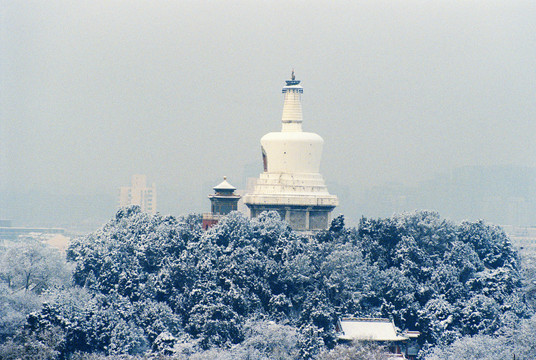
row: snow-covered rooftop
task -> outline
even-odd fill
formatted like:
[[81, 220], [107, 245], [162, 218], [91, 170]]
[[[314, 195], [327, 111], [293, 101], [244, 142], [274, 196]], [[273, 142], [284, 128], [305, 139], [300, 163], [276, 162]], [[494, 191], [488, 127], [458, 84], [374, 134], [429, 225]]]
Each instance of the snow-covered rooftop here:
[[217, 191], [218, 190], [236, 190], [236, 188], [228, 182], [226, 181], [226, 177], [224, 177], [224, 181], [212, 188]]
[[340, 322], [342, 333], [339, 338], [343, 340], [359, 340], [382, 341], [399, 341], [408, 340], [408, 337], [399, 335], [395, 326], [390, 320], [378, 318], [358, 318], [360, 319], [342, 318]]

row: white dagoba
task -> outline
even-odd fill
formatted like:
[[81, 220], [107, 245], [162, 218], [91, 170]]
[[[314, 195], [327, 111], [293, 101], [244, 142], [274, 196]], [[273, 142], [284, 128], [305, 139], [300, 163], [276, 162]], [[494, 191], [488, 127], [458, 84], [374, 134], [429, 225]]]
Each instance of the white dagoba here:
[[296, 230], [311, 231], [326, 229], [329, 224], [331, 211], [338, 205], [337, 196], [329, 194], [323, 178], [319, 172], [323, 143], [323, 139], [317, 134], [302, 131], [302, 116], [301, 95], [304, 89], [299, 85], [300, 81], [295, 79], [293, 70], [291, 80], [286, 80], [286, 85], [282, 91], [284, 95], [284, 102], [282, 118], [282, 128], [280, 132], [271, 132], [261, 138], [261, 142], [264, 170], [260, 175], [253, 192], [244, 196], [244, 203], [250, 208], [252, 217], [258, 216], [262, 211], [275, 210]]

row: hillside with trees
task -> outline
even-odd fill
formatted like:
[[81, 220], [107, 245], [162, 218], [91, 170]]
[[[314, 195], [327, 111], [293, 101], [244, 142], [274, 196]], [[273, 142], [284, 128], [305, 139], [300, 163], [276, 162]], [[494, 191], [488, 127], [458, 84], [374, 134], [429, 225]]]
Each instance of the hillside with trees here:
[[[22, 275], [8, 273], [8, 250], [2, 250], [2, 316], [11, 303], [11, 319], [1, 336], [0, 357], [8, 359], [36, 357], [67, 359], [102, 358], [125, 353], [134, 357], [149, 354], [196, 359], [346, 359], [353, 359], [359, 353], [368, 353], [370, 358], [382, 358], [382, 349], [356, 344], [352, 351], [336, 343], [335, 322], [341, 316], [385, 317], [393, 319], [398, 328], [421, 331], [422, 358], [445, 359], [463, 344], [506, 341], [524, 337], [534, 324], [534, 302], [531, 282], [534, 271], [522, 268], [508, 238], [501, 229], [481, 221], [455, 224], [432, 212], [416, 212], [383, 219], [361, 219], [357, 229], [345, 227], [343, 215], [333, 219], [330, 229], [311, 236], [292, 231], [276, 212], [265, 213], [256, 219], [248, 219], [239, 213], [232, 213], [209, 231], [202, 231], [198, 215], [177, 218], [159, 215], [151, 216], [132, 207], [122, 209], [98, 231], [71, 241], [62, 270], [48, 271], [58, 274], [72, 271], [71, 281], [51, 278], [29, 286]], [[533, 358], [536, 353], [526, 342], [518, 341], [509, 348], [521, 359]], [[40, 298], [34, 305], [14, 311], [15, 297], [33, 293]]]

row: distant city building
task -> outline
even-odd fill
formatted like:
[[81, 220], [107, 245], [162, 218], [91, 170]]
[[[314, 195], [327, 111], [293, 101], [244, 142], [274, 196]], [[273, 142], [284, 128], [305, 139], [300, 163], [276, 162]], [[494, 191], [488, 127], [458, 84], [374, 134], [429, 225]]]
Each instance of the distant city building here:
[[419, 209], [437, 210], [441, 215], [455, 221], [469, 220], [473, 221], [481, 219], [497, 224], [512, 225], [516, 227], [536, 227], [536, 167], [510, 166], [467, 166], [454, 169], [448, 173], [439, 174], [433, 178], [411, 185], [406, 185], [399, 183], [390, 183], [362, 189], [360, 194], [349, 194], [355, 196], [355, 201], [349, 201], [345, 203], [347, 213], [352, 213], [356, 216], [366, 213], [368, 217], [385, 217], [390, 216], [395, 212], [399, 213]]
[[128, 186], [120, 187], [119, 204], [120, 207], [135, 205], [139, 205], [142, 211], [155, 215], [157, 207], [156, 187], [154, 182], [151, 187], [147, 187], [146, 179], [146, 175], [132, 175], [132, 186]]
[[228, 182], [224, 176], [224, 180], [213, 188], [215, 193], [208, 196], [211, 202], [211, 212], [203, 214], [202, 221], [202, 227], [205, 231], [210, 227], [218, 223], [221, 218], [229, 213], [238, 209], [238, 202], [242, 196], [235, 194], [236, 188]]
[[507, 225], [503, 225], [501, 226], [508, 235], [514, 247], [522, 254], [536, 254], [536, 227], [527, 227]]
[[13, 241], [17, 241], [18, 238], [22, 236], [32, 236], [59, 235], [65, 235], [65, 229], [61, 228], [30, 227], [13, 227], [11, 220], [0, 220], [0, 241], [6, 240]]
[[295, 80], [293, 71], [292, 78], [286, 81], [286, 85], [283, 89], [284, 101], [281, 131], [268, 133], [261, 138], [261, 147], [264, 171], [259, 177], [252, 192], [245, 195], [244, 202], [249, 208], [251, 212], [251, 217], [257, 217], [263, 211], [275, 210], [279, 213], [282, 219], [287, 221], [294, 230], [311, 231], [326, 229], [329, 224], [331, 211], [339, 204], [337, 196], [329, 194], [327, 187], [319, 170], [323, 144], [323, 140], [319, 135], [302, 131], [302, 116], [301, 95], [303, 91], [299, 80]]

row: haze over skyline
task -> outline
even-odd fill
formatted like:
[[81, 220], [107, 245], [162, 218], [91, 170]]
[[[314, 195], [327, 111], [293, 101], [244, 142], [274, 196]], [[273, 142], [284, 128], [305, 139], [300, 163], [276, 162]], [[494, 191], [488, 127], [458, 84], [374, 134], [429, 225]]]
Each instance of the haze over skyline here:
[[[2, 203], [14, 194], [48, 191], [59, 194], [107, 194], [116, 198], [120, 186], [128, 184], [132, 174], [147, 174], [148, 181], [157, 183], [160, 213], [175, 215], [208, 209], [207, 195], [224, 174], [236, 187], [244, 187], [247, 176], [257, 176], [262, 169], [259, 139], [267, 132], [279, 130], [283, 100], [280, 90], [293, 67], [303, 86], [303, 130], [318, 133], [325, 139], [321, 170], [332, 193], [339, 195], [341, 204], [336, 213], [352, 208], [336, 189], [345, 189], [350, 200], [361, 190], [392, 182], [410, 186], [460, 167], [509, 165], [536, 168], [536, 3], [529, 1], [364, 1], [360, 2], [296, 1], [249, 2], [243, 1], [98, 1], [78, 3], [54, 1], [2, 1], [0, 49], [1, 90], [0, 159]], [[6, 205], [0, 217], [11, 217]]]

